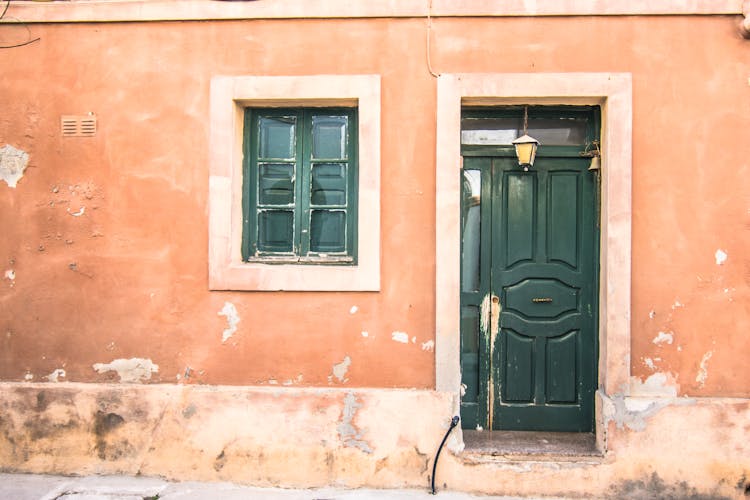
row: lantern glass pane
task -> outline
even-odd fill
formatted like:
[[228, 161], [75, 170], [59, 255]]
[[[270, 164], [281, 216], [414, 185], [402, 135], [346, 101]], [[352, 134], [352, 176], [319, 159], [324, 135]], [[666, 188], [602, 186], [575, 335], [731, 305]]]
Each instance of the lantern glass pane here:
[[515, 145], [516, 149], [516, 153], [519, 161], [519, 165], [526, 165], [532, 163], [532, 153], [535, 153], [535, 144], [530, 142], [528, 143], [520, 143]]

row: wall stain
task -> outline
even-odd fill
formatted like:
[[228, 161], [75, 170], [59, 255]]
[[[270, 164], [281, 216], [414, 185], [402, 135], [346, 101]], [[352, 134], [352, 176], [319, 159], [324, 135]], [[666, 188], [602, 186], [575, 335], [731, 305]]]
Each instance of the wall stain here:
[[218, 456], [217, 454], [216, 460], [215, 458], [213, 467], [215, 471], [219, 472], [225, 465], [227, 461], [227, 458], [223, 449]]
[[29, 437], [32, 441], [36, 441], [42, 439], [51, 437], [65, 431], [77, 427], [78, 423], [77, 419], [71, 419], [64, 423], [54, 423], [46, 417], [41, 417], [35, 416], [25, 421], [23, 425]]
[[36, 411], [40, 412], [46, 410], [47, 406], [48, 406], [49, 402], [47, 399], [46, 393], [44, 391], [40, 391], [37, 395], [37, 398]]
[[[108, 446], [112, 446], [106, 442], [106, 436], [119, 427], [123, 425], [125, 421], [123, 417], [115, 413], [106, 413], [101, 411], [97, 411], [94, 420], [94, 433], [96, 437], [96, 442], [95, 449], [99, 458], [103, 460], [118, 458], [124, 453], [118, 447], [108, 450]], [[123, 444], [129, 445], [126, 440]]]
[[607, 498], [614, 499], [626, 498], [629, 500], [651, 500], [655, 499], [666, 500], [731, 500], [731, 498], [713, 493], [702, 493], [684, 481], [668, 484], [654, 471], [650, 476], [636, 480], [624, 480], [611, 486]]
[[197, 411], [197, 409], [195, 405], [191, 403], [191, 404], [186, 407], [186, 408], [182, 410], [182, 414], [183, 418], [188, 419], [189, 419], [193, 416], [194, 416]]

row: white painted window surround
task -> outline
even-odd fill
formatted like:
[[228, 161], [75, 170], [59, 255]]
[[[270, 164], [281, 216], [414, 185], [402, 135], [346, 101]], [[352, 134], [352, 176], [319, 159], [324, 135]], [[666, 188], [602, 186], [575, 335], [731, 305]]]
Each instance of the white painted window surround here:
[[2, 22], [100, 22], [238, 19], [356, 18], [425, 17], [429, 14], [434, 17], [573, 16], [660, 15], [739, 15], [743, 13], [743, 0], [556, 0], [516, 1], [474, 0], [470, 2], [453, 0], [371, 0], [364, 1], [338, 0], [304, 0], [225, 2], [210, 0], [78, 0], [65, 2], [11, 2], [6, 18]]
[[632, 79], [629, 73], [527, 73], [521, 74], [443, 74], [438, 79], [436, 172], [436, 220], [441, 221], [436, 230], [436, 289], [436, 389], [456, 394], [460, 393], [460, 174], [461, 165], [460, 142], [461, 105], [497, 106], [512, 104], [577, 104], [600, 105], [602, 109], [602, 188], [601, 200], [599, 332], [599, 388], [607, 395], [629, 393], [630, 376], [631, 192], [632, 150]]
[[[314, 75], [310, 76], [216, 76], [211, 79], [210, 112], [209, 219], [209, 289], [216, 290], [270, 291], [275, 290], [314, 291], [379, 291], [380, 284], [380, 75]], [[241, 250], [242, 230], [243, 120], [245, 108], [265, 106], [301, 107], [306, 106], [350, 106], [358, 108], [358, 178], [358, 263], [354, 266], [294, 264], [271, 264], [242, 261]]]

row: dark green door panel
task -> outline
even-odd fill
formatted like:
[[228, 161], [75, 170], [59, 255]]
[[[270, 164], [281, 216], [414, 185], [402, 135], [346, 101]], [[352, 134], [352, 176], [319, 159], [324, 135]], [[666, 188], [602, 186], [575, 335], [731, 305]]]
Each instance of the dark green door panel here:
[[462, 187], [461, 310], [461, 362], [463, 393], [461, 407], [462, 422], [465, 427], [473, 428], [484, 425], [488, 418], [489, 360], [486, 355], [489, 351], [488, 327], [486, 314], [489, 298], [490, 282], [491, 206], [485, 201], [490, 199], [491, 187], [490, 179], [492, 163], [490, 158], [480, 158], [473, 162], [474, 168], [462, 172]]
[[[588, 171], [589, 160], [569, 155], [554, 157], [541, 155], [530, 172], [522, 172], [513, 157], [493, 156], [481, 157], [465, 156], [463, 177], [477, 177], [481, 194], [478, 200], [469, 196], [465, 185], [462, 207], [462, 317], [461, 346], [462, 380], [466, 390], [461, 404], [465, 427], [520, 430], [591, 431], [593, 426], [593, 401], [596, 384], [597, 347], [598, 249], [596, 174]], [[471, 210], [479, 212], [480, 227], [472, 229]], [[489, 303], [495, 297], [498, 311], [494, 317]], [[476, 263], [467, 263], [477, 250], [479, 255]], [[470, 291], [465, 287], [470, 280], [473, 286]]]

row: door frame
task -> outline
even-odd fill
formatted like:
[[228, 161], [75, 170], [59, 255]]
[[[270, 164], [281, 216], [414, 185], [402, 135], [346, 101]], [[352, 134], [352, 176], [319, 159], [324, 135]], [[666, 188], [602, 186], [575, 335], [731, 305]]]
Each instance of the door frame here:
[[619, 394], [629, 396], [630, 372], [631, 246], [632, 124], [632, 76], [628, 73], [510, 73], [478, 74], [441, 74], [437, 83], [436, 198], [436, 390], [455, 394], [455, 411], [458, 411], [461, 387], [460, 354], [460, 170], [462, 163], [460, 143], [461, 106], [499, 106], [516, 104], [545, 105], [600, 105], [602, 114], [601, 147], [602, 154], [600, 211], [599, 344], [598, 389], [595, 404], [595, 429], [600, 448], [604, 447], [602, 410], [602, 396]]

